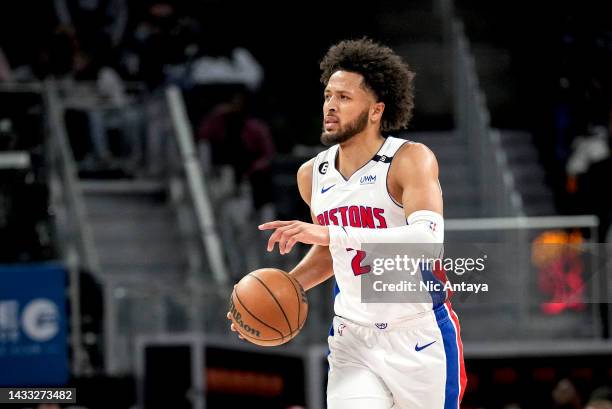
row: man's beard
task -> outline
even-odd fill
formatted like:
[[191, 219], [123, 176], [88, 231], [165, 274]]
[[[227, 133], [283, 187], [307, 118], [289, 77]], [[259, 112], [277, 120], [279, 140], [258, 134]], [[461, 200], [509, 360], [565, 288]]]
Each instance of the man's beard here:
[[320, 139], [324, 146], [330, 146], [347, 141], [357, 134], [363, 131], [367, 127], [369, 116], [369, 110], [365, 109], [358, 117], [355, 121], [348, 123], [345, 128], [341, 128], [335, 133], [328, 132], [323, 129]]

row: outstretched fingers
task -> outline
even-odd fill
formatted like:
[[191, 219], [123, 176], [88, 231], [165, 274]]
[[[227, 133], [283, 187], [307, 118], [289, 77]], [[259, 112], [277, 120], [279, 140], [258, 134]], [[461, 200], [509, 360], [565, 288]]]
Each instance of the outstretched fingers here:
[[265, 230], [276, 229], [276, 228], [285, 226], [297, 222], [295, 221], [285, 221], [275, 220], [277, 221], [267, 222], [262, 224], [258, 226], [259, 230]]
[[[294, 227], [294, 222], [280, 222], [284, 224], [277, 226], [279, 227], [273, 227], [276, 229], [273, 233], [268, 240], [267, 251], [273, 251], [276, 242], [279, 242], [279, 251], [280, 249], [280, 242], [282, 238], [284, 233]], [[276, 223], [275, 221], [270, 223]], [[261, 229], [264, 230], [266, 229]]]
[[290, 252], [290, 250], [287, 246], [290, 241], [295, 240], [298, 235], [302, 232], [303, 226], [299, 224], [291, 225], [289, 229], [285, 230], [281, 235], [279, 242], [279, 248], [280, 254], [286, 254]]

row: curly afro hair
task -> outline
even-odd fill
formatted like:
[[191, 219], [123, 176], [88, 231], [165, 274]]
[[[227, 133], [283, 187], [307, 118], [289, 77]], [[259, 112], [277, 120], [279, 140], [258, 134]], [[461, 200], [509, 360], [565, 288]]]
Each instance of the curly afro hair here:
[[332, 74], [340, 70], [358, 73], [364, 77], [364, 85], [374, 93], [378, 100], [385, 103], [385, 109], [381, 123], [381, 131], [399, 130], [407, 127], [411, 118], [414, 105], [414, 90], [413, 81], [415, 74], [405, 62], [392, 50], [367, 38], [356, 40], [345, 40], [331, 47], [321, 61], [320, 66], [322, 71], [321, 82], [326, 86]]

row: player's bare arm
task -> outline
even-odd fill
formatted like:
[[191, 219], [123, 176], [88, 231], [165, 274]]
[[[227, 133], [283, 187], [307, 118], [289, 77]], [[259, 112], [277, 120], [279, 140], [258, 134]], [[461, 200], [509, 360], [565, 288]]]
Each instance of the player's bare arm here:
[[389, 192], [396, 201], [402, 203], [406, 217], [417, 211], [423, 210], [430, 211], [443, 215], [443, 205], [442, 194], [439, 182], [439, 172], [437, 160], [433, 152], [423, 144], [417, 143], [407, 143], [399, 150], [390, 167], [388, 185]]
[[[293, 276], [302, 286], [306, 290], [312, 288], [333, 276], [332, 259], [328, 246], [318, 245], [313, 245], [311, 249], [307, 254], [289, 274]], [[300, 194], [305, 203], [310, 206], [312, 191], [312, 175], [314, 159], [311, 159], [303, 164], [299, 169], [297, 173], [297, 182]], [[313, 223], [318, 224], [317, 220], [311, 212]]]
[[[438, 165], [434, 154], [423, 144], [408, 144], [398, 152], [390, 170], [389, 181], [390, 194], [398, 201], [402, 203], [409, 225], [381, 230], [334, 226], [323, 226], [297, 221], [275, 221], [262, 224], [259, 228], [263, 230], [275, 229], [268, 242], [268, 251], [272, 251], [278, 241], [280, 254], [287, 254], [297, 242], [326, 246], [334, 243], [349, 248], [361, 249], [361, 243], [390, 243], [394, 242], [409, 243], [442, 243], [443, 206], [441, 190], [438, 180]], [[432, 223], [441, 225], [437, 231], [430, 230]]]

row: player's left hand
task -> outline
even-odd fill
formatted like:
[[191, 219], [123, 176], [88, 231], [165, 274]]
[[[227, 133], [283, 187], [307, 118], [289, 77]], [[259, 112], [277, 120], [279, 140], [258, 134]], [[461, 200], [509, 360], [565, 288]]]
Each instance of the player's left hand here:
[[273, 251], [276, 242], [278, 242], [280, 254], [286, 254], [290, 252], [294, 245], [298, 242], [306, 244], [312, 244], [328, 246], [330, 241], [328, 227], [294, 220], [295, 221], [275, 221], [269, 222], [259, 225], [259, 230], [270, 230], [275, 229], [268, 242], [267, 251]]

